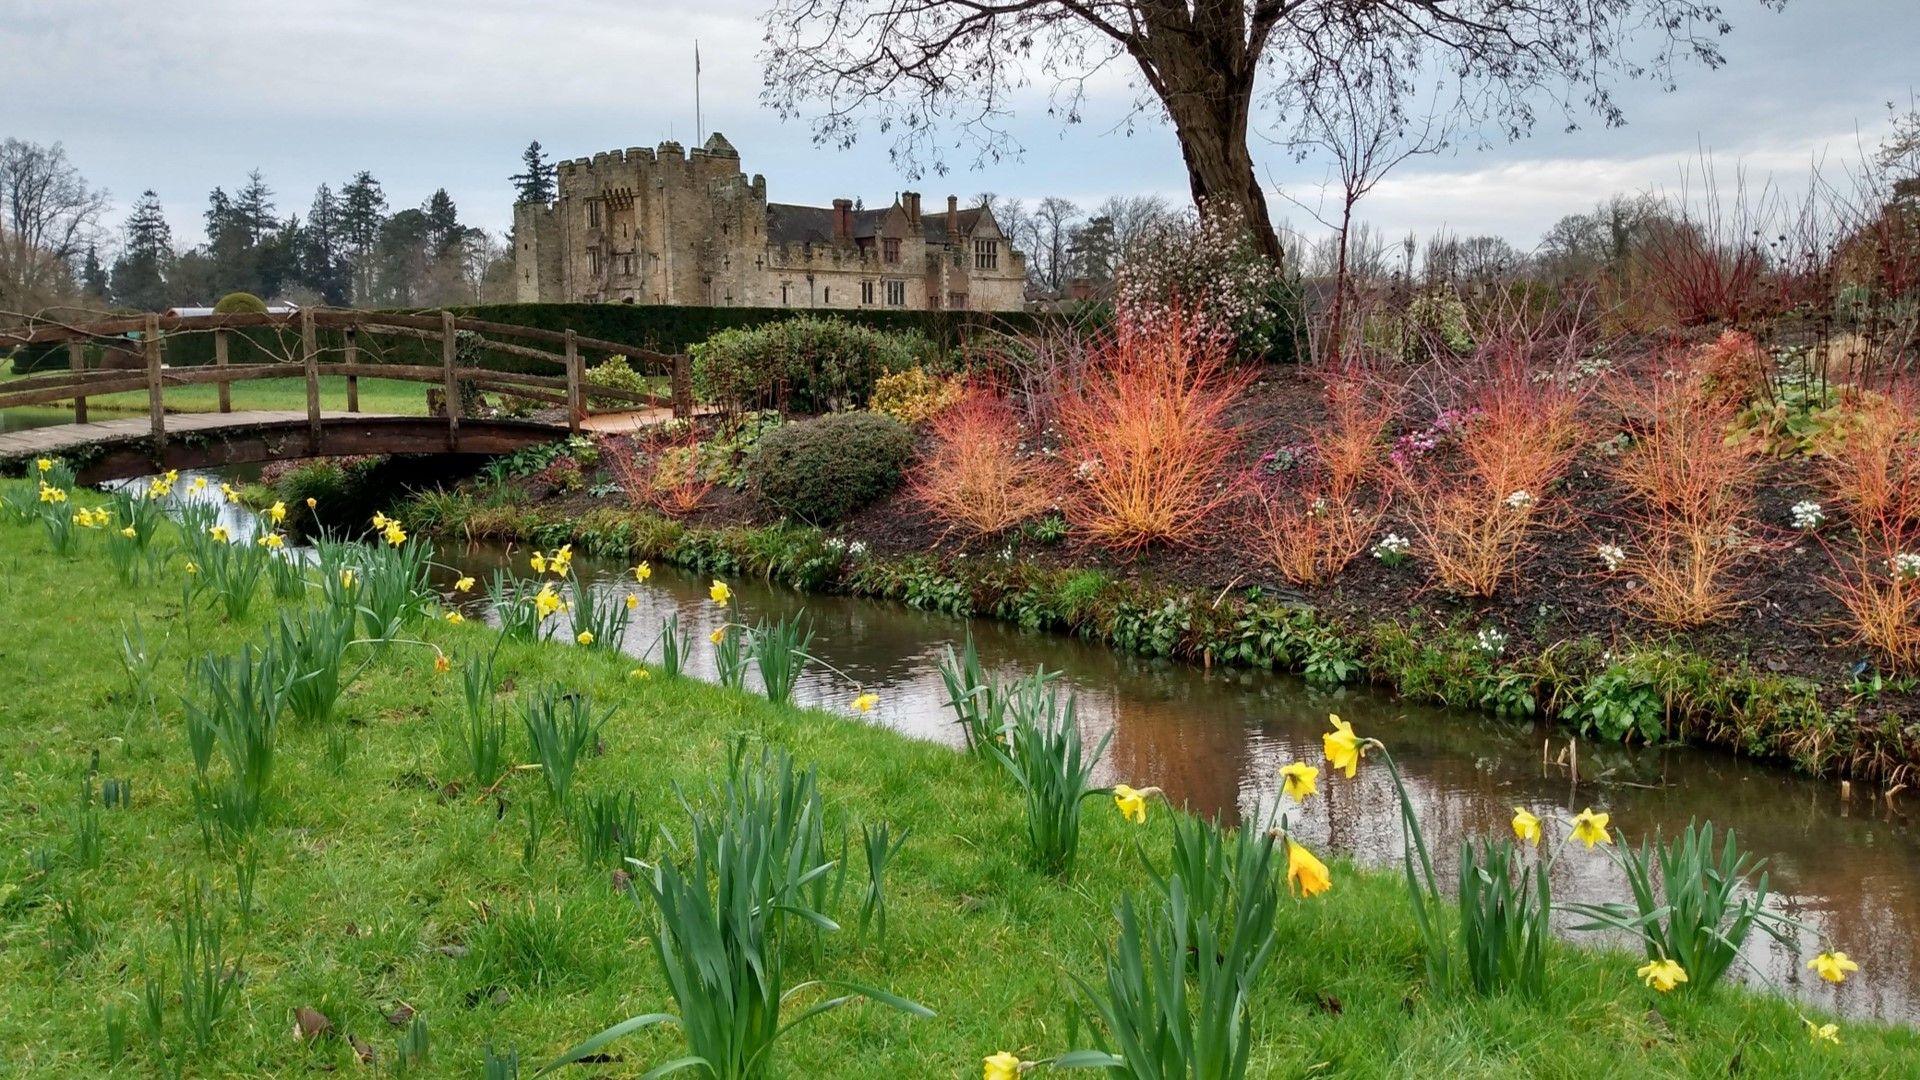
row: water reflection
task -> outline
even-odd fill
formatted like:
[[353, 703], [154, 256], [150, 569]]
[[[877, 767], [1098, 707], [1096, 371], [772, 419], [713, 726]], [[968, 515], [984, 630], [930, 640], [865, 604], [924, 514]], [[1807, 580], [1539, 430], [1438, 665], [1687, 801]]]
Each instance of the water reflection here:
[[[1820, 929], [1821, 939], [1861, 960], [1863, 970], [1838, 989], [1813, 978], [1800, 957], [1756, 933], [1747, 946], [1750, 958], [1780, 986], [1846, 1014], [1920, 1020], [1920, 897], [1920, 855], [1904, 812], [1863, 796], [1844, 803], [1836, 784], [1808, 780], [1771, 767], [1705, 751], [1580, 746], [1579, 778], [1552, 760], [1566, 744], [1563, 732], [1405, 703], [1371, 690], [1318, 691], [1291, 677], [1142, 660], [1069, 638], [1030, 634], [985, 620], [971, 626], [984, 665], [1010, 677], [1040, 666], [1058, 672], [1076, 696], [1088, 740], [1114, 732], [1101, 778], [1159, 787], [1196, 812], [1265, 823], [1276, 812], [1279, 767], [1294, 759], [1318, 762], [1329, 710], [1394, 747], [1444, 882], [1452, 880], [1461, 837], [1504, 834], [1516, 805], [1544, 817], [1590, 806], [1611, 812], [1620, 831], [1636, 840], [1654, 827], [1670, 833], [1700, 819], [1736, 829], [1744, 846], [1766, 858], [1779, 909]], [[807, 611], [816, 633], [812, 650], [825, 664], [810, 666], [796, 689], [796, 700], [852, 716], [850, 702], [863, 688], [878, 692], [881, 703], [866, 719], [920, 738], [958, 744], [936, 665], [944, 650], [966, 633], [968, 623], [886, 602], [802, 595], [787, 589], [733, 579], [737, 612], [749, 622]], [[1398, 865], [1402, 842], [1390, 777], [1376, 764], [1352, 780], [1323, 778], [1321, 793], [1291, 820], [1303, 841], [1374, 866]], [[636, 655], [650, 652], [663, 621], [674, 613], [695, 645], [689, 671], [705, 679], [716, 677], [706, 637], [724, 617], [706, 596], [707, 580], [663, 567], [639, 587], [623, 567], [581, 559], [575, 567], [594, 587], [640, 599], [623, 647]], [[1556, 900], [1621, 900], [1626, 886], [1609, 858], [1574, 848], [1555, 864]], [[497, 565], [527, 574], [526, 553], [480, 547], [442, 552], [444, 590], [463, 572], [486, 580]], [[251, 516], [228, 507], [229, 528], [249, 527]], [[461, 596], [471, 615], [486, 616], [483, 599]]]

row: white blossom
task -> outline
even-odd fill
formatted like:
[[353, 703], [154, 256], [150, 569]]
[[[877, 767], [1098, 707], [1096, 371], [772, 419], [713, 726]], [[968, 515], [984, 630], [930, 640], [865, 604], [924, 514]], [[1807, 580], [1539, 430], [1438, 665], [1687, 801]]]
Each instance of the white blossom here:
[[1508, 638], [1499, 628], [1490, 626], [1481, 628], [1477, 635], [1477, 645], [1482, 651], [1498, 657], [1503, 651]]
[[1523, 489], [1514, 491], [1507, 496], [1504, 501], [1509, 508], [1518, 511], [1524, 511], [1533, 505], [1535, 501], [1533, 494]]
[[1819, 527], [1826, 520], [1823, 508], [1818, 502], [1803, 500], [1793, 505], [1790, 512], [1793, 524], [1796, 528], [1803, 530], [1811, 530]]
[[1373, 558], [1387, 560], [1392, 560], [1406, 555], [1411, 546], [1409, 541], [1396, 533], [1391, 532], [1376, 543], [1372, 551]]
[[1898, 578], [1902, 580], [1913, 580], [1920, 577], [1920, 554], [1902, 552], [1893, 556], [1889, 563], [1890, 567]]
[[1614, 571], [1619, 569], [1626, 559], [1626, 552], [1620, 546], [1609, 543], [1602, 543], [1596, 547], [1595, 552], [1597, 557], [1608, 571]]

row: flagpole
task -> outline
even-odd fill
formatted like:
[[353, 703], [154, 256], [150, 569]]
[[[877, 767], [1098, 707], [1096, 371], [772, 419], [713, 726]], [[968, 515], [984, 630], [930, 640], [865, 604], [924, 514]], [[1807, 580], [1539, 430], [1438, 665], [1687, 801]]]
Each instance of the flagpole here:
[[704, 129], [701, 111], [700, 84], [701, 66], [697, 38], [694, 44], [695, 62], [695, 93], [696, 115], [696, 145], [704, 145]]

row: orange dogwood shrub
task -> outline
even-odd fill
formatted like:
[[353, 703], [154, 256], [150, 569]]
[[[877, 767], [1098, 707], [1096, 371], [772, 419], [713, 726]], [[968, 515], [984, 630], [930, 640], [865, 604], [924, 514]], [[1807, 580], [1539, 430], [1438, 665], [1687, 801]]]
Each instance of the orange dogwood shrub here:
[[908, 485], [912, 498], [946, 524], [979, 535], [997, 534], [1052, 507], [1057, 501], [1052, 464], [1038, 455], [1022, 452], [1022, 426], [1014, 409], [1005, 397], [977, 387], [931, 419], [929, 448], [914, 468]]
[[1189, 544], [1236, 496], [1224, 468], [1240, 443], [1240, 433], [1226, 414], [1252, 375], [1229, 365], [1229, 348], [1220, 337], [1198, 331], [1189, 317], [1168, 312], [1145, 324], [1126, 322], [1099, 346], [1081, 384], [1062, 388], [1058, 413], [1065, 463], [1073, 472], [1064, 508], [1082, 536], [1124, 551], [1136, 551], [1155, 542]]
[[600, 446], [602, 460], [614, 475], [631, 504], [637, 508], [652, 509], [670, 516], [687, 516], [700, 508], [715, 485], [704, 476], [700, 441], [690, 434], [660, 434], [643, 437], [603, 440]]

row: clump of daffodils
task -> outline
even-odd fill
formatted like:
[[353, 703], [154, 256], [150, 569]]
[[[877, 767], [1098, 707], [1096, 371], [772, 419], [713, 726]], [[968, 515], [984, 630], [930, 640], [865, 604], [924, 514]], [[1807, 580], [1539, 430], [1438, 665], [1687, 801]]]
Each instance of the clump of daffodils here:
[[1607, 571], [1617, 571], [1624, 563], [1626, 559], [1626, 553], [1623, 548], [1618, 545], [1609, 543], [1601, 543], [1596, 548], [1594, 553]]
[[1810, 500], [1804, 500], [1794, 504], [1790, 509], [1791, 520], [1795, 528], [1805, 531], [1810, 531], [1819, 527], [1827, 518], [1820, 503]]
[[1372, 556], [1388, 566], [1398, 566], [1408, 560], [1411, 545], [1409, 540], [1395, 533], [1390, 532], [1375, 544], [1371, 552]]
[[1480, 629], [1476, 636], [1476, 645], [1481, 651], [1497, 657], [1502, 654], [1508, 639], [1507, 635], [1496, 627], [1488, 626]]

